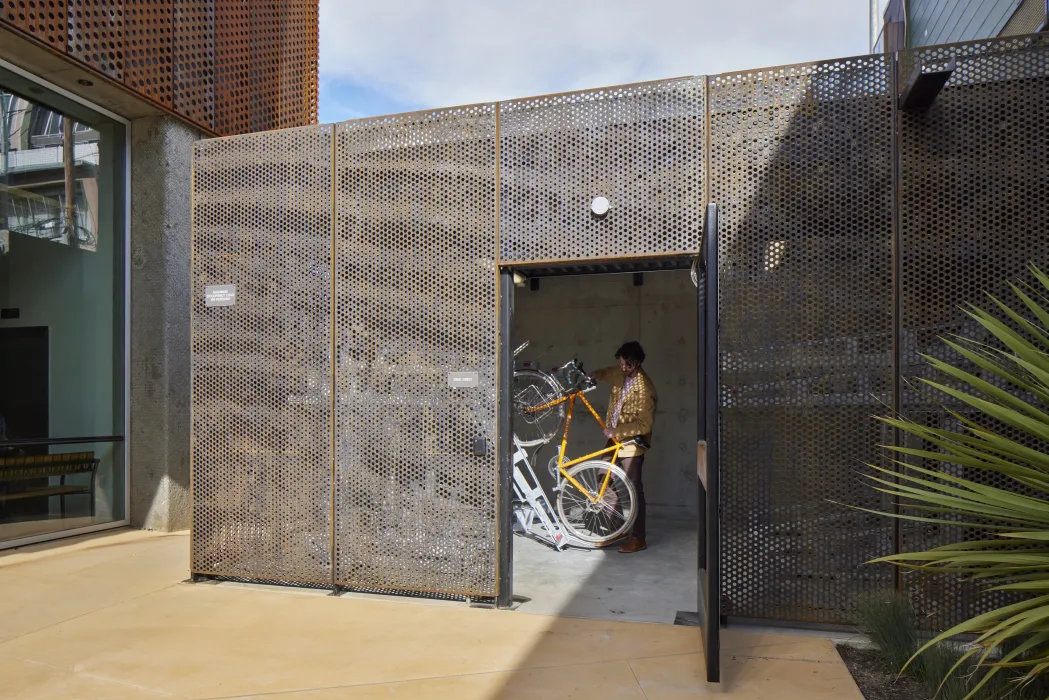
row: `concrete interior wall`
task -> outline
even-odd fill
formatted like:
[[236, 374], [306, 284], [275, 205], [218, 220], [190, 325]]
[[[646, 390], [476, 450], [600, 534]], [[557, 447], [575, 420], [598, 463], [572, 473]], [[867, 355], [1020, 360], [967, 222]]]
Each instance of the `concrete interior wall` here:
[[131, 128], [131, 303], [130, 431], [131, 519], [133, 526], [170, 532], [190, 527], [189, 490], [190, 468], [190, 271], [192, 146], [203, 134], [170, 117], [134, 119]]
[[[624, 341], [638, 340], [648, 356], [644, 365], [656, 387], [659, 399], [653, 433], [653, 447], [647, 454], [644, 469], [645, 500], [652, 506], [671, 506], [698, 513], [698, 484], [695, 461], [697, 426], [698, 369], [697, 364], [697, 291], [687, 271], [643, 273], [643, 284], [635, 287], [633, 274], [597, 274], [581, 276], [541, 278], [536, 292], [526, 286], [515, 289], [513, 341], [515, 346], [529, 339], [530, 345], [517, 359], [539, 359], [541, 369], [548, 369], [574, 358], [582, 361], [586, 370], [617, 364], [613, 354]], [[579, 456], [603, 447], [604, 439], [596, 422], [581, 405], [570, 428], [568, 456]], [[535, 465], [537, 474], [548, 490], [553, 483], [546, 466], [549, 458], [556, 455], [556, 445], [544, 446]], [[586, 396], [604, 418], [608, 403], [609, 389], [606, 384]]]

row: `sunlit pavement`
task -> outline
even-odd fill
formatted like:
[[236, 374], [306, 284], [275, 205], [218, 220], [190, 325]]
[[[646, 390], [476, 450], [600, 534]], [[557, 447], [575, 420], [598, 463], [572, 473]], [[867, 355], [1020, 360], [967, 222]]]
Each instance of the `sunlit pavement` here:
[[715, 687], [704, 684], [699, 628], [564, 617], [469, 608], [459, 603], [345, 596], [334, 598], [317, 591], [224, 584], [187, 584], [189, 536], [123, 531], [0, 553], [0, 675], [3, 698], [38, 699], [232, 698], [270, 696], [324, 700], [339, 698], [635, 698], [651, 700], [688, 697], [845, 699], [862, 697], [829, 640], [725, 631], [722, 665], [725, 682]]

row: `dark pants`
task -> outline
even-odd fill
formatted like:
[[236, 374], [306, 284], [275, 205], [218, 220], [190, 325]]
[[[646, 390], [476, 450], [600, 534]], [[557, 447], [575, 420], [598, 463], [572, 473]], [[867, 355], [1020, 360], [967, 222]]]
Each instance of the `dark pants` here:
[[626, 473], [636, 492], [637, 502], [637, 515], [631, 532], [632, 536], [642, 539], [646, 538], [646, 503], [642, 478], [642, 471], [645, 455], [642, 454], [634, 457], [618, 458], [617, 463]]

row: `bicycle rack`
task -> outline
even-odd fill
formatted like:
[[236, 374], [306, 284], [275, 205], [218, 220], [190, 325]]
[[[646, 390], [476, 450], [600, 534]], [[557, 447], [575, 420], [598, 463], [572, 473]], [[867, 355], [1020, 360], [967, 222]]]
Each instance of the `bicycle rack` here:
[[550, 501], [534, 472], [525, 450], [514, 435], [514, 492], [517, 503], [514, 508], [514, 514], [525, 535], [550, 545], [560, 551], [569, 545], [569, 538], [559, 524]]

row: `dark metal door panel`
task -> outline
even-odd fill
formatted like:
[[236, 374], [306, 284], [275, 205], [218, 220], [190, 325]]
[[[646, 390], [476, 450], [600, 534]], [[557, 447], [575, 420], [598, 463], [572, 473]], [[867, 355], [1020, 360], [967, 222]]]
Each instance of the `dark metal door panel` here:
[[[336, 580], [339, 586], [492, 597], [496, 595], [496, 496], [498, 472], [496, 447], [497, 301], [496, 234], [496, 105], [482, 105], [343, 123], [337, 126], [336, 171], [336, 419]], [[487, 444], [486, 455], [474, 454], [479, 437]]]
[[[964, 312], [968, 303], [995, 310], [987, 291], [1011, 306], [1015, 300], [1005, 282], [1026, 279], [1029, 262], [1049, 269], [1049, 199], [1045, 195], [1049, 158], [1049, 37], [1043, 35], [920, 48], [900, 53], [898, 72], [901, 82], [919, 65], [930, 71], [955, 59], [957, 67], [929, 110], [899, 113], [901, 294], [900, 309], [901, 375], [908, 381], [920, 377], [957, 385], [932, 369], [922, 355], [938, 357], [954, 364], [967, 363], [941, 341], [953, 334], [994, 345], [998, 343]], [[969, 616], [1009, 602], [1004, 592], [983, 593], [977, 583], [958, 577], [903, 576], [903, 581], [922, 626], [936, 630], [949, 628]], [[961, 422], [947, 413], [949, 408], [1022, 441], [1023, 436], [971, 413], [962, 402], [942, 394], [931, 394], [912, 381], [902, 386], [902, 412], [910, 419], [948, 430], [961, 430]], [[926, 523], [904, 523], [900, 544], [902, 552], [923, 551], [973, 536], [977, 533]], [[951, 471], [958, 477], [983, 479], [998, 487], [1015, 488], [1015, 481], [956, 466], [949, 467], [929, 461], [926, 468]], [[937, 449], [908, 436], [908, 446], [920, 449]], [[958, 365], [980, 374], [976, 365]], [[1041, 450], [1042, 445], [1031, 439], [1030, 446]]]
[[721, 348], [723, 558], [724, 612], [730, 617], [850, 624], [858, 595], [893, 586], [891, 569], [863, 563], [892, 549], [892, 525], [887, 519], [848, 510], [831, 500], [879, 509], [888, 504], [854, 476], [860, 464], [882, 459], [877, 446], [887, 440], [870, 416], [890, 401], [892, 380], [893, 109], [891, 56], [862, 57], [710, 77], [709, 92], [711, 199], [719, 208]]
[[720, 404], [719, 388], [720, 384], [718, 345], [718, 212], [716, 204], [708, 204], [700, 259], [702, 268], [698, 278], [698, 376], [700, 380], [700, 394], [698, 398], [698, 423], [697, 468], [700, 484], [698, 614], [703, 631], [707, 682], [720, 682], [721, 574]]

